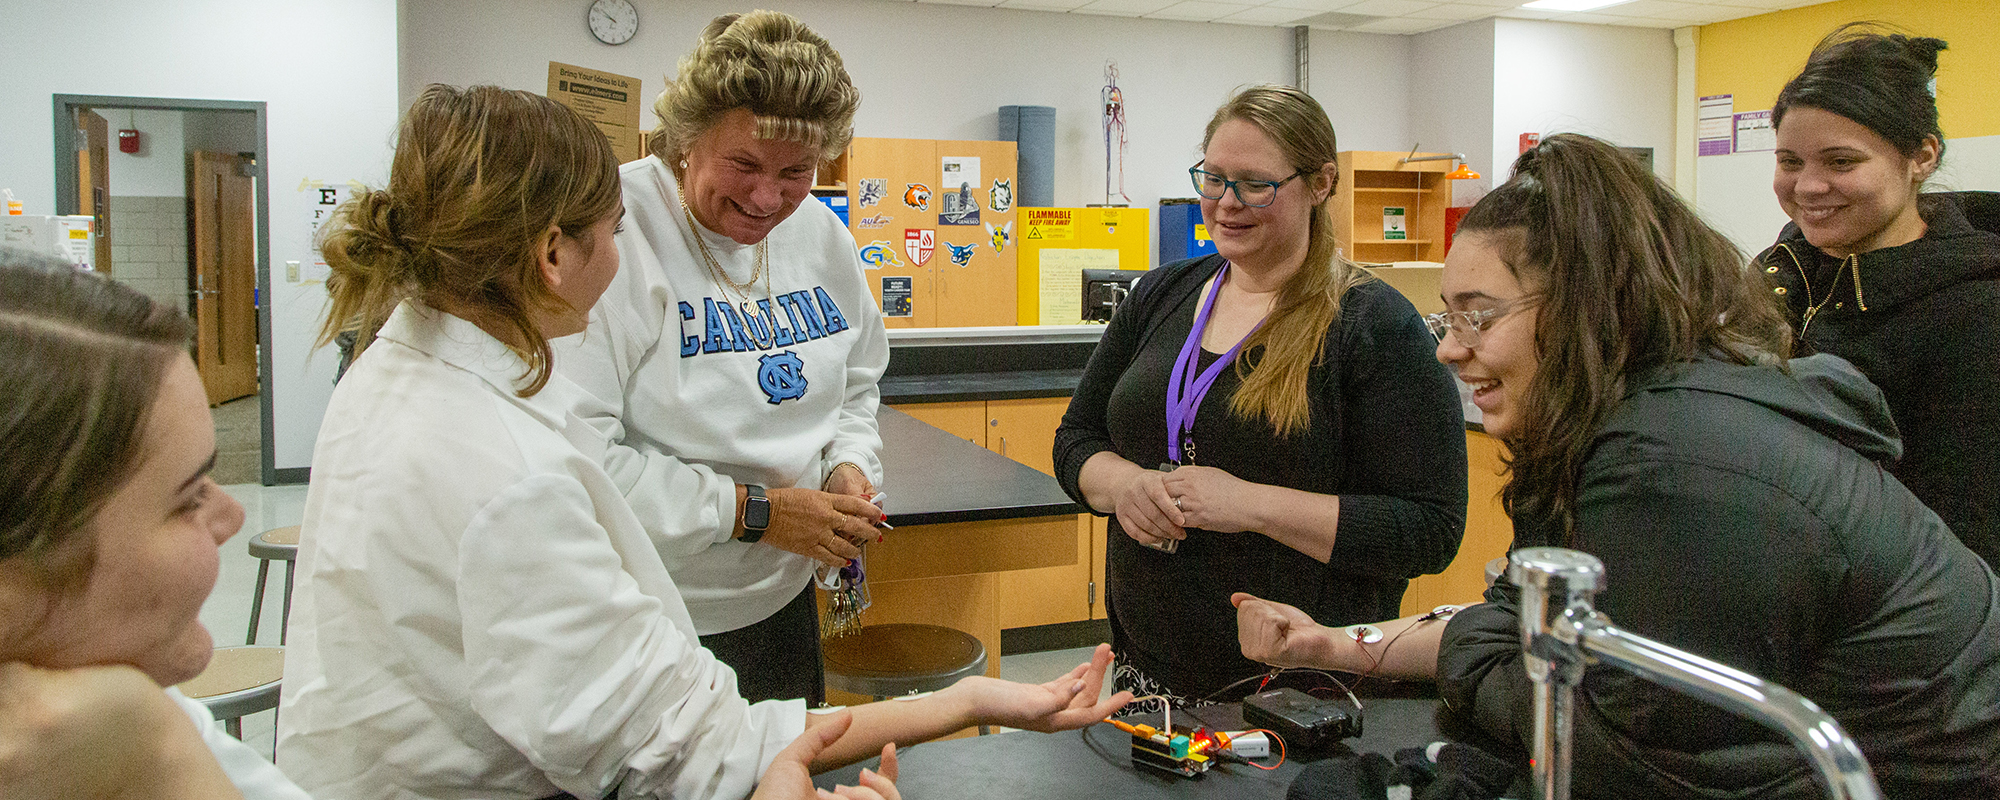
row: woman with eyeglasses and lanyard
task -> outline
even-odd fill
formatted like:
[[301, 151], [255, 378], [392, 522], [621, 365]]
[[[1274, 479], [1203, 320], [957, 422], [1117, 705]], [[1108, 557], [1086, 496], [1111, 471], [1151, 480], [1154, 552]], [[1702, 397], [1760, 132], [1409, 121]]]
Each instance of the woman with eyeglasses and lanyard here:
[[[1559, 133], [1521, 156], [1509, 181], [1484, 197], [1462, 221], [1440, 283], [1449, 312], [1431, 316], [1437, 355], [1475, 387], [1488, 432], [1507, 441], [1513, 456], [1505, 496], [1519, 547], [1561, 545], [1600, 557], [1607, 577], [1595, 607], [1626, 630], [1776, 682], [1805, 696], [1838, 720], [1867, 756], [1885, 797], [1936, 800], [2000, 797], [2000, 580], [1882, 465], [1901, 451], [1882, 393], [1850, 365], [1828, 354], [1786, 361], [1791, 339], [1769, 289], [1744, 268], [1743, 254], [1641, 165], [1607, 142]], [[1822, 797], [1803, 756], [1765, 725], [1605, 665], [1584, 672], [1575, 708], [1573, 790], [1578, 798]], [[1484, 598], [1442, 621], [1418, 616], [1382, 623], [1383, 641], [1360, 644], [1282, 604], [1239, 595], [1240, 646], [1247, 656], [1271, 665], [1378, 670], [1391, 677], [1436, 679], [1458, 737], [1524, 763], [1534, 738], [1533, 684], [1523, 666], [1518, 588], [1503, 578]]]
[[1331, 626], [1395, 616], [1410, 578], [1443, 570], [1457, 553], [1466, 509], [1466, 461], [1462, 414], [1450, 375], [1430, 357], [1433, 342], [1409, 301], [1338, 254], [1328, 205], [1337, 179], [1335, 133], [1320, 104], [1296, 88], [1266, 85], [1243, 90], [1217, 111], [1205, 131], [1202, 160], [1190, 172], [1219, 254], [1162, 266], [1146, 275], [1116, 312], [1093, 355], [1055, 439], [1057, 474], [1068, 494], [1110, 519], [1107, 598], [1120, 688], [1168, 698], [1175, 706], [1215, 699], [1263, 670], [1228, 646], [1235, 628], [1228, 600], [1233, 592], [1271, 592]]
[[1792, 221], [1758, 263], [1787, 307], [1802, 351], [1833, 353], [1851, 361], [1884, 391], [1907, 449], [1889, 469], [1947, 522], [1957, 536], [1992, 565], [2000, 561], [2000, 423], [2000, 194], [1989, 192], [1920, 192], [1942, 161], [1944, 143], [1931, 83], [1944, 42], [1844, 25], [1816, 46], [1803, 71], [1783, 88], [1772, 110], [1777, 140], [1773, 191]]

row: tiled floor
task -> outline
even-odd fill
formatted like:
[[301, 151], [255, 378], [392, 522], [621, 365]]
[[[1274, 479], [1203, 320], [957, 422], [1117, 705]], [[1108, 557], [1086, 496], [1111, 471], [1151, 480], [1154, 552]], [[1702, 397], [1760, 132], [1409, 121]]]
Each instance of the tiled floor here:
[[[218, 645], [244, 644], [259, 561], [248, 554], [247, 539], [258, 532], [301, 522], [306, 492], [304, 485], [267, 487], [251, 484], [225, 485], [224, 489], [246, 507], [246, 522], [241, 533], [222, 546], [220, 577], [201, 614]], [[1029, 683], [1042, 683], [1062, 675], [1090, 656], [1089, 648], [1002, 656], [1001, 665], [1002, 678]], [[282, 613], [283, 583], [282, 563], [274, 563], [269, 574], [258, 644], [277, 644]], [[244, 740], [268, 756], [274, 745], [274, 719], [271, 711], [245, 717], [243, 726]], [[255, 397], [230, 404], [256, 401]]]

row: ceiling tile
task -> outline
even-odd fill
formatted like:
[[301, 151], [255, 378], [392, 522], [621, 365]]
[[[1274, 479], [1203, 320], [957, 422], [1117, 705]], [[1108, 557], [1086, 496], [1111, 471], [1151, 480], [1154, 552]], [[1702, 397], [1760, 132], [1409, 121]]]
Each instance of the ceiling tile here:
[[1306, 10], [1317, 12], [1333, 11], [1355, 4], [1358, 0], [1271, 0], [1262, 6]]
[[995, 7], [1029, 10], [1056, 11], [1058, 12], [1071, 10], [1088, 2], [1090, 0], [1006, 0]]
[[1388, 17], [1398, 17], [1433, 7], [1439, 3], [1419, 0], [1365, 0], [1338, 10], [1344, 13], [1364, 14]]
[[928, 4], [938, 4], [972, 6], [987, 7], [994, 7], [1000, 5], [1003, 0], [916, 0], [916, 2]]
[[1212, 20], [1248, 9], [1250, 5], [1242, 4], [1208, 2], [1204, 0], [1185, 0], [1158, 11], [1146, 14], [1147, 18], [1202, 21]]
[[1455, 23], [1450, 21], [1409, 17], [1389, 18], [1347, 29], [1358, 32], [1389, 34], [1412, 34], [1450, 26]]
[[1544, 20], [1552, 20], [1564, 15], [1560, 13], [1521, 8], [1513, 8], [1498, 11], [1495, 16], [1517, 19]]
[[1409, 14], [1410, 17], [1426, 19], [1459, 21], [1479, 19], [1493, 15], [1497, 9], [1493, 7], [1472, 5], [1463, 3], [1447, 3]]
[[1281, 24], [1290, 23], [1314, 15], [1313, 11], [1269, 6], [1261, 6], [1240, 11], [1216, 21], [1252, 24]]
[[1091, 13], [1136, 16], [1155, 12], [1173, 5], [1180, 0], [1096, 0], [1087, 2], [1075, 10], [1085, 13]]

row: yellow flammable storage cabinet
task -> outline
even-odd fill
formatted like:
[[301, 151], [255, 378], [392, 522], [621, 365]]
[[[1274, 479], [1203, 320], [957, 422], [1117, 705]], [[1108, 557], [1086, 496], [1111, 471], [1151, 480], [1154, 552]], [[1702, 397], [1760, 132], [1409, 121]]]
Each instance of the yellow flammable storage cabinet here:
[[849, 202], [849, 226], [887, 327], [959, 327], [1015, 324], [1014, 191], [1018, 164], [1014, 142], [855, 138], [849, 148], [842, 171]]
[[1021, 229], [1013, 237], [1019, 242], [1016, 313], [1020, 325], [1080, 324], [1082, 312], [1082, 269], [1121, 269], [1143, 271], [1149, 268], [1150, 208], [1087, 207], [1083, 208], [1020, 208]]

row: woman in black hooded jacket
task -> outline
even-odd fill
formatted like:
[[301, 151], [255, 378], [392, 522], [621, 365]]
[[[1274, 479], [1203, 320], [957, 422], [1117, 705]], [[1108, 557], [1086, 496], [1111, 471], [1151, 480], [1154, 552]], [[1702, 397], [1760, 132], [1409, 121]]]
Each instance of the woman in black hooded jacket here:
[[1945, 42], [1844, 26], [1819, 44], [1802, 72], [1785, 86], [1772, 110], [1778, 129], [1774, 190], [1792, 222], [1757, 262], [1787, 306], [1800, 353], [1825, 352], [1846, 358], [1883, 390], [1906, 452], [1889, 469], [1990, 564], [2000, 564], [2000, 431], [2000, 194], [1987, 192], [1919, 193], [1940, 162], [1944, 147], [1931, 80]]

